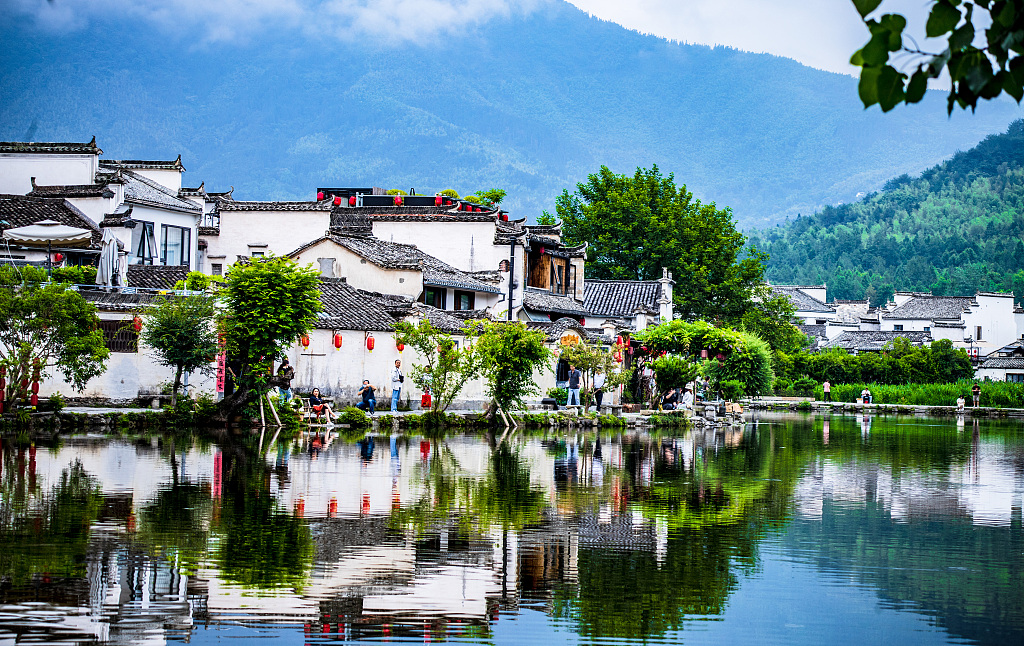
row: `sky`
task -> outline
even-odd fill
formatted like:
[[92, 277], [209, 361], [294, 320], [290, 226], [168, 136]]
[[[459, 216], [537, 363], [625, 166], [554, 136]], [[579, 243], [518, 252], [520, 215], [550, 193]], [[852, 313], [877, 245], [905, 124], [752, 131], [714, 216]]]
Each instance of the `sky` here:
[[[401, 43], [410, 40], [427, 40], [436, 35], [462, 32], [469, 26], [483, 26], [492, 19], [528, 13], [553, 0], [0, 0], [0, 22], [14, 21], [56, 31], [86, 27], [91, 18], [101, 13], [156, 24], [170, 30], [197, 29], [207, 43], [252, 39], [264, 30], [276, 29], [295, 30], [310, 35], [348, 39], [367, 34]], [[567, 0], [572, 4], [595, 16], [649, 34], [689, 43], [726, 45], [747, 51], [762, 52], [788, 57], [815, 68], [848, 74], [859, 72], [848, 63], [850, 55], [865, 43], [869, 36], [850, 0]], [[921, 34], [931, 0], [884, 0], [877, 13], [896, 11], [908, 17], [910, 34]]]

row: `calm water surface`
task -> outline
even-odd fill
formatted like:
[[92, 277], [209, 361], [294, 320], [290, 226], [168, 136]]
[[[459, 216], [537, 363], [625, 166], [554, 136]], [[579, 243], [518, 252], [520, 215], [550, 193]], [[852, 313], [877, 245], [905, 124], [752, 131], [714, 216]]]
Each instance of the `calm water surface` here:
[[452, 642], [478, 644], [603, 643], [1023, 644], [1024, 640], [1024, 536], [1020, 520], [1024, 480], [1024, 425], [991, 421], [761, 415], [742, 428], [721, 432], [590, 434], [527, 433], [503, 444], [485, 436], [316, 438], [244, 446], [159, 437], [74, 436], [53, 447], [6, 441], [0, 467], [0, 643], [243, 643], [273, 639], [293, 645], [345, 641]]

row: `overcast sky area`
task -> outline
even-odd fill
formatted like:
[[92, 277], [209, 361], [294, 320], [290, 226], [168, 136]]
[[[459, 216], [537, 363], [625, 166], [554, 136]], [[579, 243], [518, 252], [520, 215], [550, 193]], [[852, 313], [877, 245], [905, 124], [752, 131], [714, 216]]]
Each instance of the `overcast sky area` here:
[[[84, 27], [98, 14], [154, 23], [170, 31], [196, 28], [207, 43], [254, 39], [263, 29], [294, 30], [311, 36], [350, 39], [367, 34], [400, 44], [409, 40], [427, 40], [440, 34], [458, 34], [470, 26], [483, 26], [492, 19], [527, 13], [552, 0], [0, 0], [0, 21], [14, 21], [56, 31]], [[857, 73], [848, 63], [850, 55], [867, 41], [868, 33], [850, 0], [567, 0], [584, 11], [634, 30], [678, 41], [710, 45], [721, 44], [752, 52], [764, 52], [792, 58], [811, 67], [849, 74]], [[877, 13], [898, 12], [909, 18], [908, 34], [922, 34], [930, 0], [884, 0]]]

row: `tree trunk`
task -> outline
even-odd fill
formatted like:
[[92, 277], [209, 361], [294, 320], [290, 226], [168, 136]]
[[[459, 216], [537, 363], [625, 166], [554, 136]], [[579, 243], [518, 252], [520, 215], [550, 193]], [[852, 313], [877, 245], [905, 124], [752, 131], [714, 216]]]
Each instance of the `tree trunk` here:
[[176, 405], [178, 391], [180, 387], [181, 378], [182, 372], [182, 365], [180, 364], [176, 367], [176, 371], [172, 391], [171, 407], [174, 408]]

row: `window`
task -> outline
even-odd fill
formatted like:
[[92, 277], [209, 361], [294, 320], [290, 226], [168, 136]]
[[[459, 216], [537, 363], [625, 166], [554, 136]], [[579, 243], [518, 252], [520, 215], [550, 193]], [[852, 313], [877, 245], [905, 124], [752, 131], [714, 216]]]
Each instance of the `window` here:
[[894, 331], [903, 331], [904, 327], [902, 324], [898, 324], [894, 325]]
[[473, 310], [475, 307], [475, 295], [473, 292], [459, 291], [454, 291], [454, 300], [455, 310]]
[[215, 276], [219, 276], [223, 275], [223, 268], [222, 264], [218, 263], [212, 263], [211, 266], [211, 273]]
[[250, 255], [254, 258], [261, 258], [265, 256], [265, 252], [261, 251], [252, 251]]
[[975, 341], [981, 341], [982, 339], [982, 326], [976, 326]]
[[925, 326], [924, 329], [925, 332], [930, 332], [931, 329], [930, 326]]
[[131, 320], [100, 320], [100, 328], [104, 334], [104, 339], [106, 347], [112, 352], [119, 353], [138, 353], [138, 332], [133, 328]]
[[335, 258], [319, 258], [318, 260], [321, 276], [326, 277], [334, 277], [334, 268]]
[[1012, 383], [1024, 383], [1024, 373], [1006, 373], [1006, 381]]
[[818, 325], [824, 325], [827, 323], [825, 319], [816, 319], [815, 324]]
[[423, 301], [426, 305], [430, 305], [439, 309], [445, 309], [446, 299], [446, 289], [426, 287], [424, 288]]
[[154, 223], [141, 221], [137, 221], [135, 226], [132, 230], [132, 250], [133, 258], [130, 264], [144, 264], [153, 265], [157, 254], [157, 247], [155, 238]]
[[190, 229], [171, 225], [161, 225], [161, 258], [164, 265], [169, 266], [190, 265], [191, 233]]

